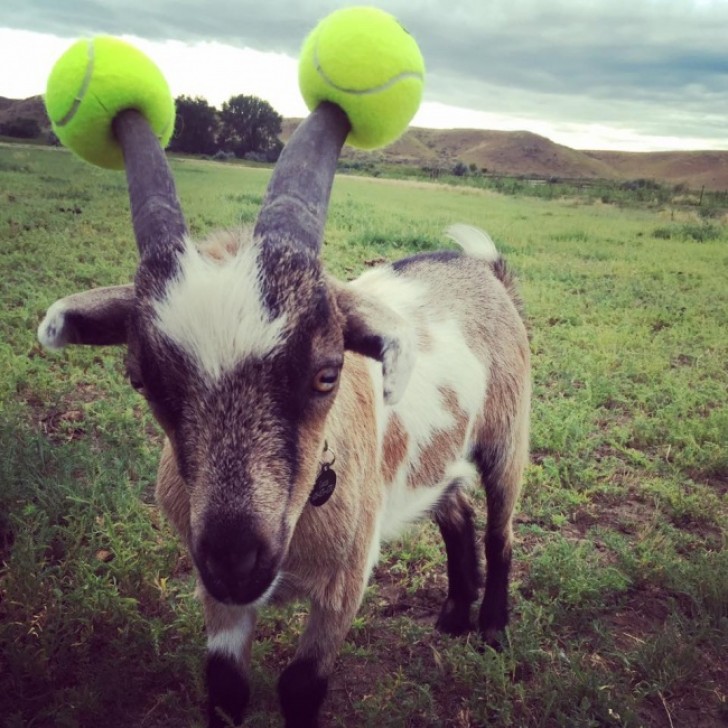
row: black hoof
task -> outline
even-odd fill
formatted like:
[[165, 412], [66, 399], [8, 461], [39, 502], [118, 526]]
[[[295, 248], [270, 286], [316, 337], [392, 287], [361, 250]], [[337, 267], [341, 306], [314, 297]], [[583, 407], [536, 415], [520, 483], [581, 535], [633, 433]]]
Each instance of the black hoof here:
[[286, 728], [317, 728], [319, 709], [325, 698], [328, 685], [328, 678], [319, 676], [316, 662], [310, 659], [292, 662], [281, 674], [278, 684], [278, 691]]
[[467, 633], [471, 631], [473, 626], [470, 614], [471, 610], [471, 603], [456, 602], [449, 598], [444, 604], [436, 623], [436, 629], [441, 632], [453, 636], [459, 636]]
[[206, 679], [208, 694], [208, 728], [226, 728], [242, 724], [243, 715], [249, 701], [250, 691], [248, 682], [233, 659], [229, 657], [215, 654], [208, 655], [206, 670]]

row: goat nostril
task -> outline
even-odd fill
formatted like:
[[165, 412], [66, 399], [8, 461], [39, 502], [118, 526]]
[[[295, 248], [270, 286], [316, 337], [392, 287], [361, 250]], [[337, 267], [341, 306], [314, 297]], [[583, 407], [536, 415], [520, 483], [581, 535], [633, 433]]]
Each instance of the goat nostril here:
[[204, 559], [204, 569], [209, 577], [220, 586], [226, 587], [224, 591], [234, 591], [241, 586], [253, 576], [259, 561], [259, 548], [253, 547], [241, 553], [231, 551], [221, 554], [208, 554]]
[[237, 556], [233, 563], [233, 570], [238, 578], [244, 578], [249, 576], [254, 571], [258, 561], [259, 550], [255, 547], [252, 547], [251, 549]]

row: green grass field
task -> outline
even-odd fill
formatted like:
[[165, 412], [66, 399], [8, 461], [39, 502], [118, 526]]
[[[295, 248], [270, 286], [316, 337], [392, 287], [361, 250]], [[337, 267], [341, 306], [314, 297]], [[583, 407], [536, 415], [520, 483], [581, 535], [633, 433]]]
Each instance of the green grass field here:
[[[332, 273], [350, 278], [375, 261], [446, 245], [439, 231], [454, 221], [468, 222], [488, 230], [518, 273], [529, 315], [535, 384], [532, 420], [532, 464], [527, 472], [517, 523], [512, 623], [503, 653], [480, 649], [477, 638], [451, 639], [433, 632], [433, 624], [446, 591], [443, 553], [435, 527], [426, 523], [386, 550], [336, 668], [324, 714], [324, 725], [354, 727], [583, 726], [718, 727], [728, 723], [728, 228], [715, 215], [704, 238], [689, 233], [707, 224], [692, 212], [654, 205], [623, 208], [573, 197], [545, 200], [460, 187], [342, 177], [335, 184], [324, 255]], [[92, 169], [62, 150], [0, 146], [0, 724], [8, 727], [202, 726], [204, 634], [187, 557], [153, 504], [152, 491], [160, 442], [159, 430], [124, 378], [122, 350], [73, 348], [54, 356], [40, 349], [34, 334], [47, 306], [57, 298], [88, 287], [128, 282], [135, 268], [135, 254], [123, 175]], [[254, 221], [269, 172], [191, 160], [174, 160], [179, 191], [193, 234]], [[275, 689], [276, 676], [291, 657], [305, 613], [303, 604], [264, 613], [255, 648], [250, 726], [280, 726]]]

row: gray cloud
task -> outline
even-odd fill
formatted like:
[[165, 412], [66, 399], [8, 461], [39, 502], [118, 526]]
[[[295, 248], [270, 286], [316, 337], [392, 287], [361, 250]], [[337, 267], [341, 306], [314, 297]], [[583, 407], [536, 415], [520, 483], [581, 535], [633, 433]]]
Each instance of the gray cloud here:
[[[541, 0], [381, 0], [376, 4], [396, 14], [420, 42], [428, 67], [428, 98], [442, 103], [563, 123], [596, 123], [632, 129], [645, 134], [699, 138], [728, 149], [722, 121], [728, 117], [728, 54], [724, 31], [728, 28], [728, 4], [717, 0]], [[255, 0], [66, 0], [9, 0], [0, 22], [7, 27], [39, 31], [70, 37], [99, 32], [188, 41], [213, 40], [296, 55], [305, 32], [322, 16], [343, 4], [329, 0]]]

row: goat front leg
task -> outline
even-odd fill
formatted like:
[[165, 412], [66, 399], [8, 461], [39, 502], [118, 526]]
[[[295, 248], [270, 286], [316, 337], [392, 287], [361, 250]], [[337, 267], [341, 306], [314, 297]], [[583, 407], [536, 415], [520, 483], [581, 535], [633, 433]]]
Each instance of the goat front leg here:
[[200, 584], [198, 593], [203, 605], [207, 637], [206, 683], [208, 695], [208, 728], [221, 728], [225, 726], [241, 724], [250, 696], [249, 677], [251, 650], [257, 616], [256, 610], [248, 606], [225, 605], [213, 599]]
[[[348, 565], [345, 576], [341, 574], [330, 587], [322, 592], [321, 598], [313, 597], [311, 601], [311, 609], [307, 623], [293, 660], [280, 676], [278, 687], [279, 697], [286, 728], [315, 728], [318, 724], [318, 714], [327, 693], [329, 677], [333, 669], [338, 653], [355, 617], [363, 597], [370, 569], [363, 568], [352, 570]], [[331, 598], [334, 593], [339, 597]]]

